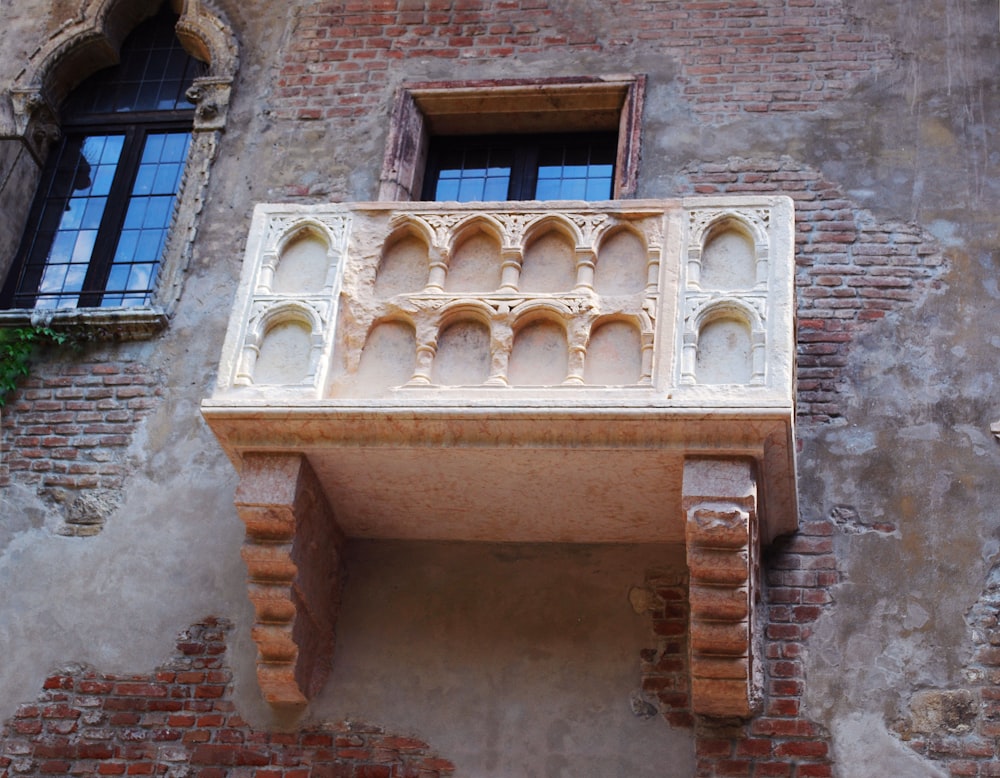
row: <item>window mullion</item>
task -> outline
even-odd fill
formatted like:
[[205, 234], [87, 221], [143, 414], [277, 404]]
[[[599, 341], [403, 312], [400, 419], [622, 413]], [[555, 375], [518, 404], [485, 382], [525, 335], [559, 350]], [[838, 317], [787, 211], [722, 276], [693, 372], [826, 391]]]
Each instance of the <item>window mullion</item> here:
[[126, 129], [124, 146], [109, 194], [78, 304], [82, 307], [96, 307], [101, 305], [104, 290], [113, 262], [117, 242], [127, 213], [133, 185], [141, 157], [146, 133], [146, 127], [131, 126]]
[[513, 148], [514, 158], [511, 173], [511, 178], [508, 196], [508, 200], [534, 200], [537, 175], [538, 153], [538, 146], [533, 143], [519, 143]]

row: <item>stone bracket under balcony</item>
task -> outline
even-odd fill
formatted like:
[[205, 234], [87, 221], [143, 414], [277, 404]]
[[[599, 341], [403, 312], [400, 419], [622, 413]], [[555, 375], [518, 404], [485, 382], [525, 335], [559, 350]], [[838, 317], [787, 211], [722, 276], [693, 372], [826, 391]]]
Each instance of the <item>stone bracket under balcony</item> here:
[[685, 543], [691, 582], [692, 707], [697, 714], [746, 717], [761, 697], [753, 625], [760, 547], [797, 527], [793, 418], [794, 338], [792, 207], [787, 197], [728, 198], [594, 203], [375, 203], [311, 206], [263, 205], [255, 213], [215, 391], [201, 410], [242, 477], [236, 503], [248, 529], [244, 551], [257, 618], [258, 676], [266, 697], [274, 704], [303, 704], [322, 684], [333, 653], [341, 542], [346, 538], [595, 543]]

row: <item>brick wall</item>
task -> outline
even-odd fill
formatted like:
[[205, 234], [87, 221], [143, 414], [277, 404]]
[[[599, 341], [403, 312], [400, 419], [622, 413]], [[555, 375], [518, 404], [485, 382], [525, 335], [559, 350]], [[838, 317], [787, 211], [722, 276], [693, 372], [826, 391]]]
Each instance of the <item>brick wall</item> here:
[[847, 365], [850, 343], [870, 324], [906, 307], [934, 289], [944, 261], [935, 242], [915, 225], [898, 222], [881, 222], [854, 205], [835, 183], [825, 180], [819, 172], [786, 156], [779, 159], [753, 159], [731, 158], [723, 162], [694, 162], [684, 171], [692, 194], [772, 193], [793, 197], [796, 211], [797, 313], [797, 411], [801, 421], [823, 422], [843, 416], [849, 388], [841, 369]]
[[240, 718], [231, 700], [230, 673], [225, 664], [227, 621], [209, 618], [180, 633], [175, 657], [149, 674], [113, 675], [77, 666], [51, 674], [36, 702], [21, 705], [0, 731], [0, 778], [29, 778], [44, 776], [82, 776], [151, 775], [184, 778], [437, 778], [453, 774], [453, 764], [434, 755], [423, 741], [386, 733], [380, 728], [352, 722], [305, 728], [289, 733], [256, 731]]
[[765, 575], [762, 596], [763, 657], [765, 678], [763, 711], [749, 722], [701, 719], [691, 716], [687, 665], [688, 615], [686, 582], [655, 577], [646, 583], [656, 598], [652, 616], [656, 646], [645, 650], [641, 658], [642, 688], [646, 698], [655, 700], [663, 717], [671, 726], [695, 728], [698, 778], [725, 776], [744, 778], [826, 778], [833, 775], [829, 751], [829, 733], [805, 716], [800, 706], [805, 682], [803, 658], [813, 624], [832, 601], [831, 588], [840, 581], [832, 546], [833, 525], [829, 522], [804, 523], [796, 537], [778, 541], [769, 551], [764, 563]]
[[138, 423], [158, 404], [163, 392], [155, 373], [140, 362], [89, 358], [70, 353], [50, 354], [47, 361], [39, 361], [9, 400], [0, 417], [0, 487], [8, 486], [13, 481], [33, 487], [62, 506], [67, 523], [63, 530], [68, 534], [91, 534], [99, 528], [124, 483], [127, 471], [126, 452]]
[[276, 114], [282, 118], [312, 119], [361, 116], [372, 110], [384, 110], [389, 72], [402, 59], [415, 57], [474, 61], [551, 51], [620, 53], [645, 48], [678, 62], [681, 93], [701, 119], [715, 123], [741, 113], [810, 111], [845, 94], [854, 84], [891, 63], [892, 51], [886, 39], [870, 33], [851, 20], [839, 0], [740, 0], [736, 2], [673, 0], [617, 0], [610, 2], [527, 0], [346, 0], [307, 4], [297, 10], [276, 83]]

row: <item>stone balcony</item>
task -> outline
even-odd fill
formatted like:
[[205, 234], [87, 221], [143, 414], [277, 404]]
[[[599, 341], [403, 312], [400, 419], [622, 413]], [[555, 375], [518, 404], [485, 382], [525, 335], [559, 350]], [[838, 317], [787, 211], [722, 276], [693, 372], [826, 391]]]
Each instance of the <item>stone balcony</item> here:
[[340, 546], [345, 537], [576, 543], [671, 542], [687, 544], [690, 575], [692, 701], [696, 713], [749, 716], [759, 695], [759, 675], [753, 651], [754, 593], [759, 547], [797, 527], [794, 446], [794, 373], [793, 210], [787, 197], [729, 197], [594, 203], [365, 203], [313, 206], [259, 205], [255, 212], [215, 391], [201, 411], [242, 476], [236, 503], [248, 529], [244, 551], [257, 618], [258, 674], [265, 695], [274, 703], [302, 703], [322, 685], [332, 655]]

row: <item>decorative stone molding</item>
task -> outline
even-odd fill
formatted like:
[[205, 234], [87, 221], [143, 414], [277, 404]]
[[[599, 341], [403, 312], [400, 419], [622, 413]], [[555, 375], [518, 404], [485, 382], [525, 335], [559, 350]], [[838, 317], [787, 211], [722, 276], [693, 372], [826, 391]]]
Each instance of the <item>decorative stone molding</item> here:
[[13, 125], [8, 132], [23, 139], [25, 145], [35, 160], [39, 163], [46, 157], [48, 147], [60, 137], [60, 129], [56, 112], [40, 91], [30, 90], [11, 90], [10, 95]]
[[235, 503], [247, 529], [242, 555], [248, 567], [250, 598], [256, 614], [252, 634], [258, 648], [258, 679], [265, 698], [274, 705], [300, 705], [321, 688], [330, 669], [334, 642], [334, 625], [339, 604], [341, 551], [343, 537], [329, 509], [320, 484], [304, 456], [263, 454], [246, 456]]
[[[692, 584], [692, 661], [696, 711], [708, 715], [746, 716], [755, 704], [757, 683], [751, 637], [754, 579], [759, 545], [795, 528], [793, 266], [791, 201], [776, 197], [582, 203], [366, 203], [313, 206], [261, 205], [256, 209], [213, 397], [203, 402], [202, 412], [247, 484], [280, 472], [247, 465], [270, 456], [308, 460], [327, 502], [323, 508], [347, 537], [520, 542], [687, 542]], [[261, 631], [262, 655], [271, 650], [271, 631]]]
[[757, 597], [759, 573], [759, 548], [756, 482], [752, 460], [691, 458], [685, 463], [683, 484], [689, 576], [691, 700], [693, 713], [710, 716], [749, 716], [758, 708], [762, 693], [761, 665], [753, 619]]
[[157, 308], [132, 309], [128, 308], [109, 309], [93, 308], [89, 309], [49, 309], [0, 311], [0, 327], [11, 326], [41, 325], [59, 329], [84, 329], [92, 339], [119, 341], [144, 340], [151, 338], [166, 327], [168, 319], [164, 311]]

